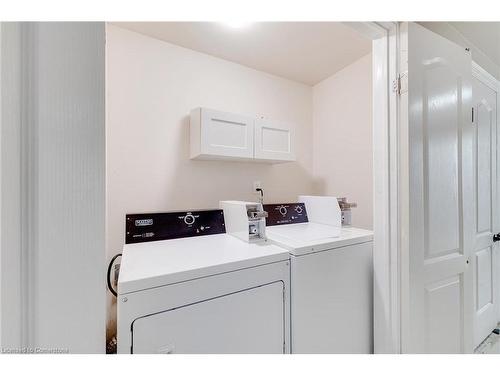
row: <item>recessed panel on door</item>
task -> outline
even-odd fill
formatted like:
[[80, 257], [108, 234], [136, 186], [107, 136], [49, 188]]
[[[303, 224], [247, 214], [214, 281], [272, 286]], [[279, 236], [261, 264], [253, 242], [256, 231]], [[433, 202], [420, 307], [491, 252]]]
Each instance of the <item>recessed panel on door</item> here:
[[459, 200], [461, 199], [459, 189], [460, 168], [459, 157], [459, 133], [457, 127], [461, 104], [458, 97], [460, 93], [460, 77], [443, 61], [437, 59], [424, 62], [424, 80], [423, 84], [424, 116], [423, 128], [424, 138], [424, 193], [427, 229], [426, 240], [426, 258], [440, 256], [460, 250], [459, 225]]
[[461, 279], [457, 276], [453, 276], [427, 285], [425, 289], [426, 317], [426, 331], [430, 333], [426, 336], [425, 348], [425, 352], [430, 353], [457, 353], [461, 351], [461, 337], [462, 311], [461, 306], [463, 302], [461, 294]]
[[[494, 134], [493, 129], [495, 117], [494, 108], [495, 103], [490, 103], [483, 97], [477, 104], [475, 111], [475, 156], [476, 162], [475, 169], [475, 173], [477, 180], [476, 184], [477, 208], [477, 234], [485, 231], [492, 232], [492, 142]], [[476, 82], [474, 86], [479, 91], [481, 83]]]
[[216, 111], [204, 110], [202, 112], [202, 151], [205, 153], [213, 153], [218, 155], [238, 157], [253, 157], [253, 120], [248, 117]]
[[476, 308], [476, 312], [480, 314], [490, 307], [493, 303], [493, 275], [492, 270], [493, 266], [492, 251], [491, 247], [486, 248], [476, 252], [476, 275], [475, 280], [477, 287], [477, 291], [475, 300]]
[[210, 116], [205, 130], [206, 132], [206, 147], [215, 148], [222, 148], [238, 150], [246, 150], [249, 146], [250, 140], [248, 136], [248, 124], [243, 121], [238, 121], [234, 119], [223, 119], [220, 117], [216, 117]]

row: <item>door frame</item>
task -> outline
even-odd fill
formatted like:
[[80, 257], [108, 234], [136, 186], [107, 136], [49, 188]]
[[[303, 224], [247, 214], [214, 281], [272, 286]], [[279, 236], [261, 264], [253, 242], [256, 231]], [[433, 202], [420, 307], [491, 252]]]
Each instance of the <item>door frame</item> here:
[[[474, 61], [472, 61], [472, 76], [496, 92], [497, 98], [497, 114], [496, 118], [497, 130], [497, 137], [496, 142], [497, 146], [497, 172], [496, 176], [497, 184], [497, 202], [500, 197], [500, 174], [498, 170], [500, 167], [500, 152], [498, 152], [500, 144], [500, 136], [499, 132], [500, 128], [500, 116], [498, 112], [500, 108], [500, 80], [498, 80], [478, 64]], [[497, 323], [500, 322], [500, 303], [497, 303], [496, 313], [497, 319]], [[493, 265], [500, 271], [500, 253], [497, 257], [497, 263]], [[500, 223], [497, 221], [497, 227], [492, 229], [497, 232], [500, 231]], [[500, 301], [500, 286], [497, 291], [497, 300]], [[500, 218], [500, 212], [496, 213], [497, 218]], [[496, 251], [494, 247], [492, 251]], [[496, 249], [497, 253], [500, 250]]]
[[399, 100], [396, 83], [400, 73], [400, 22], [363, 22], [361, 23], [346, 23], [363, 35], [372, 40], [372, 89], [373, 99], [372, 103], [373, 145], [373, 229], [374, 233], [373, 252], [374, 276], [374, 353], [401, 353], [401, 348], [401, 256], [400, 252], [402, 220], [400, 209], [403, 197], [401, 196], [400, 155], [404, 154], [401, 149], [400, 118]]

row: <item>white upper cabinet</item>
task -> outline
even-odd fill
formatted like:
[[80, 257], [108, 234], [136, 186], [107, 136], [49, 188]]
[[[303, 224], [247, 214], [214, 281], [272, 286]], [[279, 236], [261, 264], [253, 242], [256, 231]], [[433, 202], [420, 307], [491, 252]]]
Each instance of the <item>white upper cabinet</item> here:
[[228, 113], [204, 108], [197, 108], [191, 111], [190, 128], [190, 155], [191, 159], [215, 160], [219, 159], [232, 160], [243, 160], [267, 162], [282, 162], [295, 160], [293, 149], [293, 140], [291, 130], [285, 124], [274, 121], [254, 118], [237, 114]]
[[293, 147], [293, 141], [292, 132], [290, 128], [284, 124], [276, 121], [260, 119], [255, 121], [255, 150], [254, 154], [256, 159], [272, 161], [294, 161], [295, 157]]
[[249, 159], [253, 158], [254, 154], [254, 119], [250, 117], [222, 112], [203, 108], [196, 108], [191, 113], [190, 129], [191, 147], [191, 159], [222, 159], [226, 158]]

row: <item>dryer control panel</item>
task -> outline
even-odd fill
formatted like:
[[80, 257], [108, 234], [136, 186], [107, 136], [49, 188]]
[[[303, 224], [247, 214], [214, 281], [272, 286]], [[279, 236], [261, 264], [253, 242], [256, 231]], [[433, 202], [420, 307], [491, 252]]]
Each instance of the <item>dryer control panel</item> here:
[[268, 212], [268, 216], [266, 220], [266, 225], [270, 226], [287, 224], [302, 223], [308, 222], [307, 212], [304, 203], [282, 203], [278, 204], [267, 204], [263, 206], [264, 210]]
[[189, 237], [225, 233], [224, 215], [221, 209], [215, 210], [185, 211], [161, 213], [141, 214], [126, 214], [125, 243], [135, 243]]

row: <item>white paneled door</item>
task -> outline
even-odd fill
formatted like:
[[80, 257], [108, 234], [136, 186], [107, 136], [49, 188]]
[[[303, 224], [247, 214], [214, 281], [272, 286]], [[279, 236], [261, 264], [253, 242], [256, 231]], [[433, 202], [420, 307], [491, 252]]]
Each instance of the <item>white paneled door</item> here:
[[494, 243], [493, 236], [498, 231], [497, 186], [497, 149], [496, 145], [497, 131], [497, 93], [482, 80], [475, 77], [473, 81], [474, 135], [473, 151], [474, 169], [474, 183], [475, 223], [474, 227], [475, 239], [472, 259], [474, 302], [474, 346], [477, 347], [491, 332], [497, 326], [498, 284], [497, 247]]
[[402, 351], [417, 353], [452, 353], [469, 352], [473, 351], [472, 334], [473, 321], [472, 254], [474, 243], [473, 165], [473, 142], [474, 130], [471, 117], [472, 95], [471, 56], [465, 49], [415, 23], [408, 23], [408, 30], [408, 170], [409, 174], [408, 227], [408, 268], [403, 275], [407, 283], [403, 284], [402, 297], [404, 301], [402, 320]]

